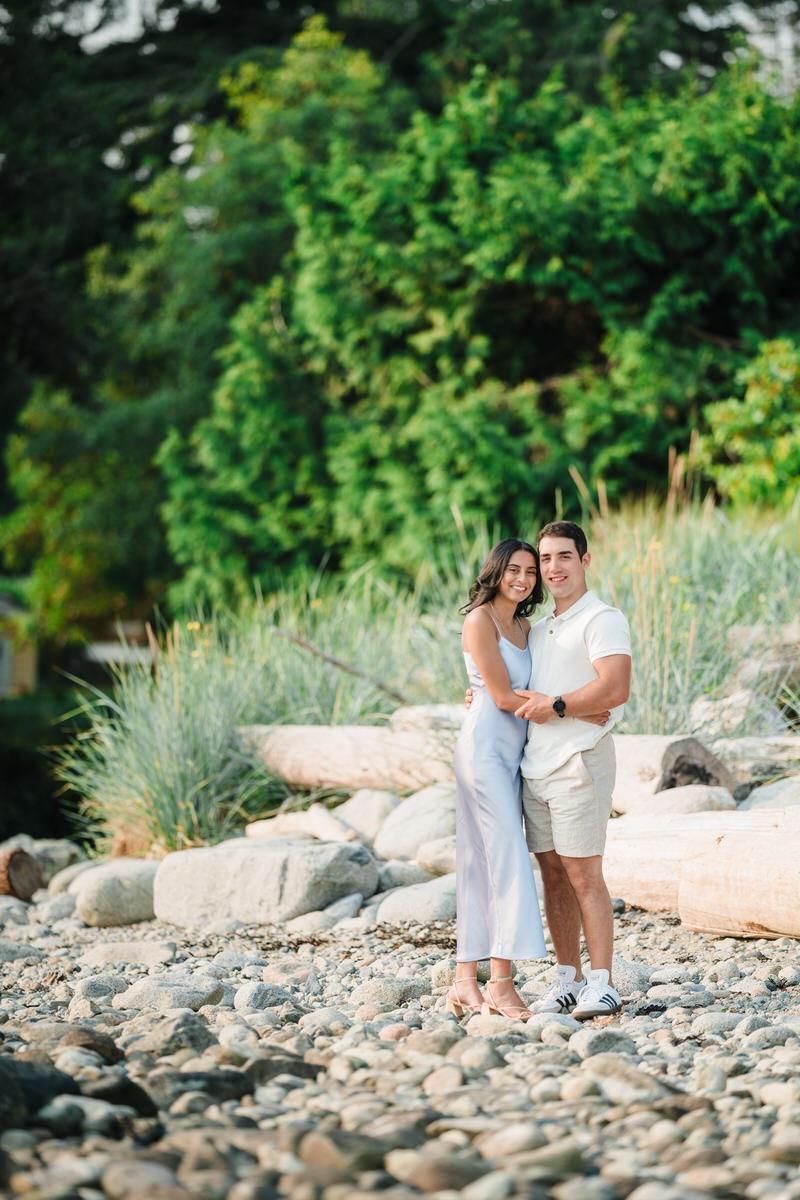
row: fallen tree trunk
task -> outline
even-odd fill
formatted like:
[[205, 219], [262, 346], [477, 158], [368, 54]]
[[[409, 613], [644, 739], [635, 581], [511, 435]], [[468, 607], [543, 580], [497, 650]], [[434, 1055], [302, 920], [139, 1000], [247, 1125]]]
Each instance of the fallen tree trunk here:
[[242, 744], [259, 759], [270, 773], [281, 778], [294, 787], [309, 789], [333, 787], [354, 791], [365, 788], [403, 792], [414, 791], [433, 783], [447, 781], [453, 778], [452, 759], [457, 731], [441, 729], [431, 732], [420, 730], [393, 730], [384, 726], [287, 726], [248, 726], [238, 730]]
[[0, 852], [0, 894], [14, 897], [28, 902], [35, 892], [42, 886], [43, 880], [41, 867], [36, 858], [19, 848], [14, 848]]
[[687, 858], [682, 867], [678, 895], [678, 910], [682, 923], [695, 930], [738, 937], [800, 937], [800, 814], [795, 810], [773, 810], [771, 827], [734, 829], [717, 836], [700, 856]]
[[[717, 811], [646, 818], [630, 816], [610, 822], [604, 865], [605, 880], [612, 894], [646, 910], [678, 912], [690, 927], [716, 933], [740, 936], [800, 936], [797, 869], [791, 874], [792, 855], [800, 862], [800, 810]], [[773, 858], [786, 865], [773, 884], [770, 864]], [[718, 852], [725, 843], [734, 848], [741, 865], [732, 862], [733, 851]], [[762, 894], [771, 890], [775, 893], [769, 900]]]

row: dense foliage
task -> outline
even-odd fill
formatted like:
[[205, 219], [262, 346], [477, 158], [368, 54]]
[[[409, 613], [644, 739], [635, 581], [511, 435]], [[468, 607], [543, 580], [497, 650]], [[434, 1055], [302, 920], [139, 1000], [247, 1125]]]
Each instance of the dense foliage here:
[[[660, 485], [670, 450], [687, 451], [701, 431], [696, 466], [730, 498], [781, 501], [797, 474], [799, 304], [793, 278], [800, 245], [800, 196], [795, 185], [800, 106], [765, 83], [724, 3], [704, 6], [726, 16], [702, 29], [678, 3], [642, 4], [618, 11], [598, 3], [328, 3], [303, 26], [303, 5], [180, 7], [172, 26], [158, 14], [139, 40], [83, 54], [59, 4], [12, 2], [0, 64], [11, 63], [14, 104], [5, 106], [0, 198], [7, 212], [0, 251], [10, 270], [2, 333], [11, 413], [21, 409], [6, 455], [12, 496], [0, 532], [8, 567], [30, 575], [29, 604], [40, 634], [64, 641], [156, 603], [228, 602], [323, 561], [350, 569], [368, 561], [410, 579], [449, 529], [452, 510], [523, 532], [571, 498], [570, 467], [617, 498]], [[46, 119], [27, 96], [52, 71]]]

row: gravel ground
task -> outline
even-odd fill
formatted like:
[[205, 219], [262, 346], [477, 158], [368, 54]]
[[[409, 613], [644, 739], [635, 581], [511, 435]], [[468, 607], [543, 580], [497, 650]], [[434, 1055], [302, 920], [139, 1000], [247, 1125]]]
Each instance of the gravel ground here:
[[[443, 997], [454, 968], [454, 923], [289, 936], [278, 927], [238, 927], [208, 936], [149, 921], [122, 929], [88, 929], [50, 899], [48, 908], [6, 901], [0, 945], [0, 1167], [5, 1194], [40, 1200], [202, 1197], [214, 1200], [396, 1198], [422, 1195], [470, 1200], [553, 1197], [557, 1200], [689, 1200], [696, 1196], [800, 1199], [800, 944], [790, 939], [741, 941], [693, 934], [671, 917], [630, 910], [617, 914], [617, 983], [627, 1000], [622, 1014], [581, 1025], [566, 1016], [536, 1018], [526, 1024], [484, 1015], [459, 1023], [444, 1010]], [[518, 986], [532, 1000], [547, 982], [548, 962], [518, 963]]]

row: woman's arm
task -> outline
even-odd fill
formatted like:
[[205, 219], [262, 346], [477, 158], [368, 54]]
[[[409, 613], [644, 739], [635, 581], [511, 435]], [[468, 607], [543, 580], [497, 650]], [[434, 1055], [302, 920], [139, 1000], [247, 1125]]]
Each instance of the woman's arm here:
[[520, 698], [512, 689], [505, 664], [500, 653], [496, 629], [488, 613], [479, 608], [469, 613], [465, 619], [463, 633], [463, 645], [474, 660], [489, 693], [496, 706], [504, 711], [514, 712], [520, 705]]

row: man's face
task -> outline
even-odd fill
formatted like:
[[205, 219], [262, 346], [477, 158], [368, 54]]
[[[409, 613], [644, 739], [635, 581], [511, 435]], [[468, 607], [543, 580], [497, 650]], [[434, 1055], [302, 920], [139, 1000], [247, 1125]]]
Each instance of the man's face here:
[[556, 601], [580, 596], [586, 589], [585, 573], [591, 559], [588, 552], [580, 559], [575, 543], [569, 538], [546, 536], [538, 543], [543, 581]]

